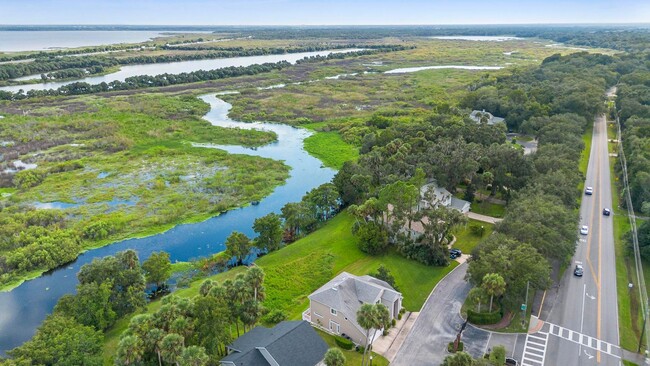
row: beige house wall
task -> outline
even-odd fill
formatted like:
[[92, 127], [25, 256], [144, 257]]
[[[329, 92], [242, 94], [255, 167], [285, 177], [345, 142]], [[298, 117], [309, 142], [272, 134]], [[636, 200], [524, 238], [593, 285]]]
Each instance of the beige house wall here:
[[[315, 301], [310, 300], [310, 309], [311, 323], [321, 328], [330, 333], [340, 335], [345, 334], [352, 339], [352, 341], [358, 344], [365, 345], [366, 343], [366, 338], [365, 334], [352, 324], [339, 309], [335, 309], [337, 313], [336, 315], [331, 313], [331, 308]], [[330, 321], [339, 325], [338, 329], [334, 326], [330, 330]]]

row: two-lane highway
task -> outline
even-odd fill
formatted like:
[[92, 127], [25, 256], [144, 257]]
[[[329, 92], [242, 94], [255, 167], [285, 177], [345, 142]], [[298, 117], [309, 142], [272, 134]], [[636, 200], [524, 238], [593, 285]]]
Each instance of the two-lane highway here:
[[[610, 176], [606, 118], [603, 116], [596, 117], [585, 186], [593, 187], [593, 195], [584, 195], [580, 209], [580, 226], [587, 225], [589, 229], [588, 235], [579, 235], [576, 252], [573, 261], [561, 280], [559, 295], [540, 334], [547, 339], [544, 348], [544, 358], [539, 363], [525, 359], [523, 364], [534, 365], [620, 365], [620, 359], [615, 261], [612, 217], [603, 215], [603, 208], [612, 208], [612, 190]], [[573, 270], [576, 264], [582, 264], [585, 274], [581, 277], [574, 276]]]

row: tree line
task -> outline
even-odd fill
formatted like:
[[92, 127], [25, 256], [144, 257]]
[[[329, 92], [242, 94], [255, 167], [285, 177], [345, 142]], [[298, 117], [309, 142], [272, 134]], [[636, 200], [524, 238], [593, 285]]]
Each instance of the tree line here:
[[[58, 57], [52, 56], [45, 58], [38, 58], [32, 62], [0, 64], [0, 80], [9, 80], [24, 76], [39, 74], [47, 74], [49, 79], [71, 77], [64, 73], [56, 73], [52, 71], [63, 70], [74, 70], [81, 71], [86, 70], [92, 73], [102, 72], [106, 68], [123, 65], [140, 64], [165, 63], [183, 61], [221, 58], [225, 58], [279, 54], [320, 51], [334, 49], [358, 48], [362, 46], [353, 44], [337, 45], [316, 45], [296, 47], [251, 48], [247, 49], [239, 47], [233, 48], [223, 47], [205, 48], [210, 52], [154, 55], [143, 55], [121, 58], [110, 57], [103, 55], [94, 55], [79, 57]], [[390, 50], [401, 47], [397, 45], [364, 45], [362, 48], [378, 50]], [[185, 47], [173, 47], [174, 50], [185, 50]], [[189, 48], [188, 50], [199, 51], [203, 49]], [[169, 48], [162, 46], [163, 49]]]
[[[650, 150], [647, 146], [650, 146], [650, 69], [648, 65], [649, 53], [638, 53], [624, 56], [625, 65], [619, 69], [621, 76], [618, 86], [615, 115], [618, 115], [622, 132], [621, 138], [627, 162], [627, 169], [630, 195], [632, 200], [632, 209], [643, 216], [650, 216]], [[641, 255], [646, 259], [650, 259], [650, 220], [644, 220], [638, 227], [637, 232]], [[619, 159], [615, 165], [619, 183], [623, 181], [623, 172]], [[622, 206], [627, 206], [626, 200], [621, 199]], [[619, 192], [625, 194], [624, 187], [620, 187]]]
[[[584, 178], [578, 167], [584, 144], [581, 137], [595, 115], [603, 110], [605, 88], [615, 83], [616, 79], [612, 68], [616, 60], [610, 57], [580, 53], [567, 56], [550, 56], [536, 69], [516, 72], [512, 76], [500, 81], [500, 89], [522, 90], [530, 109], [524, 108], [522, 114], [532, 113], [530, 117], [522, 121], [519, 127], [538, 139], [538, 151], [527, 159], [531, 169], [531, 177], [523, 188], [514, 193], [503, 220], [495, 226], [495, 234], [483, 240], [473, 251], [467, 274], [468, 280], [479, 288], [486, 288], [484, 281], [491, 276], [498, 275], [505, 283], [500, 301], [506, 310], [516, 310], [523, 301], [528, 282], [534, 289], [546, 289], [550, 284], [550, 262], [559, 265], [568, 262], [575, 252], [577, 236], [576, 228], [579, 220], [577, 209], [581, 192], [577, 189]], [[541, 86], [555, 90], [555, 95], [550, 99], [536, 92]], [[482, 95], [481, 88], [491, 88], [488, 84], [470, 94]]]
[[[506, 117], [509, 127], [519, 129], [536, 137], [539, 144], [536, 154], [526, 155], [505, 140], [505, 128], [471, 121], [466, 116], [466, 109], [441, 108], [437, 112], [406, 122], [403, 117], [384, 116], [381, 124], [376, 117], [366, 122], [368, 132], [363, 137], [359, 162], [346, 162], [334, 179], [343, 202], [358, 219], [354, 229], [360, 240], [361, 249], [371, 254], [380, 253], [394, 245], [404, 256], [432, 265], [445, 265], [448, 261], [447, 247], [454, 226], [463, 224], [464, 218], [457, 212], [444, 208], [418, 209], [422, 185], [433, 180], [453, 193], [462, 186], [468, 201], [478, 189], [500, 192], [508, 202], [505, 218], [496, 227], [496, 234], [485, 239], [475, 248], [467, 279], [479, 288], [484, 280], [498, 275], [506, 284], [500, 300], [507, 309], [517, 309], [529, 280], [533, 287], [543, 289], [550, 284], [550, 262], [564, 263], [574, 254], [577, 235], [579, 186], [584, 178], [577, 168], [584, 145], [581, 137], [593, 117], [603, 106], [605, 87], [616, 82], [613, 70], [618, 60], [607, 56], [580, 53], [567, 56], [550, 56], [539, 67], [514, 71], [513, 75], [494, 79], [487, 77], [478, 85], [474, 85], [461, 104], [469, 109], [484, 109]], [[409, 230], [417, 222], [424, 231], [416, 235]]]
[[[192, 72], [176, 74], [143, 75], [130, 77], [122, 81], [103, 82], [99, 84], [92, 85], [85, 82], [76, 82], [62, 86], [57, 89], [41, 90], [30, 90], [25, 93], [22, 89], [15, 93], [0, 91], [0, 100], [20, 100], [28, 98], [51, 96], [91, 94], [113, 91], [129, 90], [158, 87], [222, 79], [247, 75], [253, 75], [283, 69], [292, 65], [286, 61], [282, 61], [275, 63], [268, 63], [237, 67], [233, 66], [211, 70], [200, 70]], [[331, 59], [339, 59], [371, 54], [377, 52], [383, 52], [380, 50], [367, 50], [363, 51], [335, 54], [315, 58], [307, 57], [301, 62], [313, 62]], [[393, 51], [391, 49], [385, 52]]]

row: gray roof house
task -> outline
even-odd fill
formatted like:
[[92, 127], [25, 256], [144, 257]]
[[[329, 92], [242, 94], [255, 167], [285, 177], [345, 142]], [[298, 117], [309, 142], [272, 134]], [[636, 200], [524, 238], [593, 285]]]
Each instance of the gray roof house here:
[[388, 308], [391, 318], [396, 319], [402, 306], [403, 295], [386, 282], [367, 275], [363, 276], [358, 276], [343, 272], [314, 292], [309, 296], [310, 306], [303, 314], [303, 319], [320, 328], [330, 333], [349, 337], [352, 341], [358, 344], [366, 344], [366, 331], [356, 322], [356, 314], [362, 304], [375, 304], [382, 303]]
[[477, 110], [473, 110], [470, 114], [470, 118], [474, 121], [478, 123], [485, 123], [489, 125], [495, 125], [493, 124], [504, 122], [504, 118], [498, 117], [493, 116], [490, 112], [486, 112], [484, 109], [481, 111]]
[[244, 334], [227, 347], [229, 354], [220, 360], [221, 366], [313, 366], [321, 364], [328, 347], [324, 341], [306, 321], [284, 321], [271, 328], [259, 326]]

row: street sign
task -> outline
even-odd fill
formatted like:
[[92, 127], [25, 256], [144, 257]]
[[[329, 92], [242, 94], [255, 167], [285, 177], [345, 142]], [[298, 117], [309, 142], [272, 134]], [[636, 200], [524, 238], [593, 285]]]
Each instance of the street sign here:
[[526, 304], [522, 304], [521, 306], [521, 310], [524, 311], [526, 310], [527, 306]]

